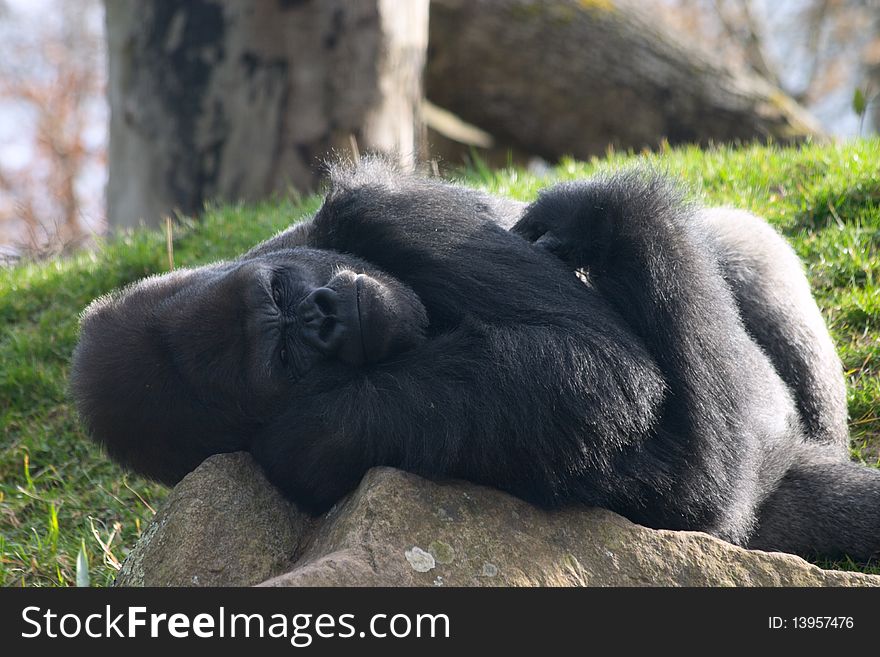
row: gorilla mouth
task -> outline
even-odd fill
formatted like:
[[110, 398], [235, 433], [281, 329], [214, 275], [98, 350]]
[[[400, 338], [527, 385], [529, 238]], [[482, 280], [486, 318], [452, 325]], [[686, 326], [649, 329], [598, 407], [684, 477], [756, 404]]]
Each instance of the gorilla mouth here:
[[364, 325], [362, 309], [362, 293], [363, 287], [366, 277], [362, 274], [358, 274], [355, 280], [355, 297], [357, 313], [357, 324], [354, 328], [358, 335], [358, 340], [361, 350], [361, 362], [365, 361], [367, 352], [364, 340]]

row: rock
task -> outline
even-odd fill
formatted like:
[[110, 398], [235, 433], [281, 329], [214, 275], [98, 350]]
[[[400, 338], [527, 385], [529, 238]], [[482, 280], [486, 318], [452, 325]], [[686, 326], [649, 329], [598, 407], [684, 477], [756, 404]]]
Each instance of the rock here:
[[116, 581], [116, 586], [243, 586], [256, 584], [292, 567], [300, 540], [309, 521], [279, 494], [247, 453], [213, 455], [177, 485], [125, 561]]
[[793, 555], [744, 550], [703, 533], [653, 530], [638, 526], [609, 511], [591, 508], [546, 512], [497, 490], [463, 482], [433, 482], [390, 468], [376, 468], [367, 473], [358, 489], [322, 518], [310, 524], [273, 491], [246, 454], [213, 456], [182, 482], [125, 563], [118, 583], [127, 585], [240, 584], [261, 582], [267, 586], [360, 585], [403, 586], [545, 586], [566, 585], [613, 586], [765, 586], [880, 585], [880, 576], [823, 570]]

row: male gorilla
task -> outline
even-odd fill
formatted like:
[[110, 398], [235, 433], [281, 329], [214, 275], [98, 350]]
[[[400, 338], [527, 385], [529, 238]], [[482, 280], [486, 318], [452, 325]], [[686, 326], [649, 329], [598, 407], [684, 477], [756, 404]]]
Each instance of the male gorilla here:
[[880, 552], [880, 471], [848, 462], [845, 391], [838, 359], [795, 255], [765, 223], [743, 212], [694, 210], [660, 176], [636, 172], [553, 186], [528, 207], [448, 183], [398, 172], [372, 159], [355, 168], [336, 167], [325, 202], [312, 220], [280, 234], [236, 260], [150, 278], [93, 303], [84, 314], [71, 385], [85, 425], [115, 460], [143, 474], [172, 485], [210, 454], [248, 449], [277, 487], [313, 514], [325, 511], [354, 486], [370, 466], [390, 465], [432, 477], [460, 478], [497, 487], [547, 508], [578, 503], [606, 507], [649, 527], [704, 531], [742, 545], [814, 556], [868, 559]]

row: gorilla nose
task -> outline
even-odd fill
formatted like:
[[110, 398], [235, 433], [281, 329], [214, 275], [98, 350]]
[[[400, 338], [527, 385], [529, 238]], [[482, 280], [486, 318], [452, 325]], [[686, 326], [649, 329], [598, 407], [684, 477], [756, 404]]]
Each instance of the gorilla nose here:
[[314, 290], [301, 302], [298, 311], [304, 339], [326, 355], [337, 354], [340, 360], [355, 365], [363, 364], [364, 356], [361, 338], [358, 308], [358, 291], [356, 279], [337, 286], [338, 290], [323, 286]]

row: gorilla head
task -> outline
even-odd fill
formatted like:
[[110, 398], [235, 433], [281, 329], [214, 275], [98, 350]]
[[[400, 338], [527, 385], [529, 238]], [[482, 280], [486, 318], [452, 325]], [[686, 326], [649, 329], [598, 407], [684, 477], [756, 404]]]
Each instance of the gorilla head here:
[[285, 391], [319, 366], [361, 367], [411, 348], [424, 339], [427, 322], [425, 310], [416, 294], [400, 281], [349, 255], [297, 246], [244, 259], [152, 277], [91, 303], [83, 315], [80, 341], [73, 360], [72, 385], [82, 415], [93, 438], [104, 445], [114, 459], [153, 479], [172, 485], [210, 454], [248, 448], [248, 438], [287, 398]]

